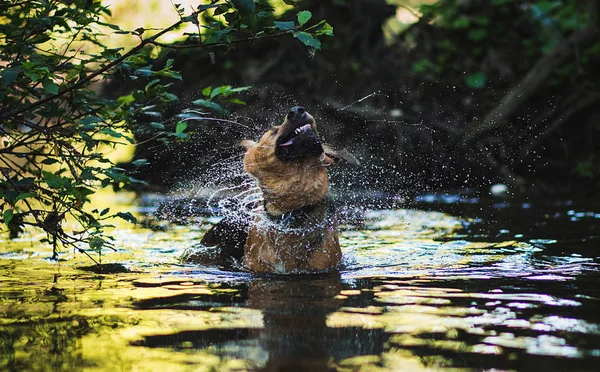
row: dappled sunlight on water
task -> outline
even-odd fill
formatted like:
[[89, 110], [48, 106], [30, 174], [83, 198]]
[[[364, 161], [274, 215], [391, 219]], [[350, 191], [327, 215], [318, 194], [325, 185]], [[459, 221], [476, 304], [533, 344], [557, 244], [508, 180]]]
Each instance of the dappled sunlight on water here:
[[[597, 248], [599, 242], [595, 208], [545, 204], [537, 214], [529, 208], [524, 216], [521, 203], [499, 209], [477, 201], [456, 210], [460, 218], [442, 212], [401, 209], [366, 211], [360, 221], [342, 225], [343, 269], [335, 274], [294, 276], [258, 275], [179, 263], [181, 253], [199, 240], [216, 218], [198, 217], [188, 225], [153, 223], [154, 230], [118, 223], [114, 232], [117, 251], [105, 254], [103, 263], [123, 263], [107, 267], [107, 274], [90, 271], [91, 262], [84, 255], [63, 251], [60, 262], [49, 261], [51, 249], [38, 247], [39, 235], [33, 234], [5, 243], [0, 257], [1, 359], [2, 370], [236, 370], [339, 370], [343, 371], [422, 370], [449, 368], [482, 369], [588, 369], [596, 366], [600, 356], [600, 316], [596, 311], [600, 297]], [[577, 239], [572, 230], [587, 232]]]

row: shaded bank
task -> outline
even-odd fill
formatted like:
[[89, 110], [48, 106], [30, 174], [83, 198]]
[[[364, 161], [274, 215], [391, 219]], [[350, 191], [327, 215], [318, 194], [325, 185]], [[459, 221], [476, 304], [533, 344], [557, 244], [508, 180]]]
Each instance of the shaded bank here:
[[385, 38], [384, 31], [398, 9], [381, 1], [364, 0], [344, 3], [305, 1], [299, 4], [311, 10], [317, 19], [326, 19], [334, 27], [335, 37], [324, 42], [322, 51], [312, 55], [295, 39], [278, 38], [231, 46], [214, 53], [204, 53], [195, 49], [164, 50], [165, 58], [174, 58], [184, 78], [177, 90], [182, 98], [181, 106], [173, 108], [172, 115], [201, 95], [201, 87], [226, 83], [237, 86], [252, 85], [253, 89], [245, 97], [247, 105], [233, 111], [232, 118], [245, 126], [210, 121], [189, 122], [195, 133], [189, 142], [175, 144], [163, 151], [150, 141], [138, 147], [137, 158], [148, 158], [154, 164], [139, 176], [155, 185], [171, 186], [182, 180], [194, 180], [210, 172], [211, 165], [241, 153], [236, 144], [243, 138], [254, 138], [270, 125], [277, 124], [290, 107], [300, 103], [314, 112], [325, 140], [340, 148], [347, 147], [361, 159], [364, 167], [350, 175], [333, 175], [338, 184], [382, 188], [390, 191], [463, 186], [478, 186], [501, 182], [520, 187], [532, 186], [542, 193], [569, 192], [580, 188], [594, 190], [598, 184], [599, 164], [594, 155], [600, 149], [595, 137], [600, 136], [598, 102], [600, 47], [596, 25], [598, 2], [556, 2], [559, 8], [542, 8], [534, 2], [441, 1], [423, 10], [421, 19], [398, 36]]

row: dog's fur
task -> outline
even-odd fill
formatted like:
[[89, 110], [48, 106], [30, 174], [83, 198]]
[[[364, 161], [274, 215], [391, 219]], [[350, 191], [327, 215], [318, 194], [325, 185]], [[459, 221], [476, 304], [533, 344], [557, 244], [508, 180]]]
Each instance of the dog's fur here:
[[244, 140], [241, 144], [246, 150], [244, 161], [244, 169], [257, 180], [263, 195], [264, 211], [245, 226], [230, 227], [223, 220], [204, 235], [202, 243], [209, 246], [217, 246], [228, 255], [241, 258], [244, 267], [254, 272], [273, 273], [319, 272], [334, 269], [339, 265], [342, 257], [335, 218], [327, 198], [329, 187], [327, 167], [342, 161], [357, 164], [356, 159], [345, 150], [337, 152], [322, 144], [317, 134], [316, 122], [312, 116], [301, 107], [293, 107], [282, 124], [267, 131], [258, 142]]

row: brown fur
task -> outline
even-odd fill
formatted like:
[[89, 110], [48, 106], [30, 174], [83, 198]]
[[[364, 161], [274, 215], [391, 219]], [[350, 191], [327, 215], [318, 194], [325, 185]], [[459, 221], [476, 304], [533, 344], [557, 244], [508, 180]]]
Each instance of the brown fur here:
[[296, 227], [292, 229], [282, 228], [275, 223], [269, 223], [260, 217], [250, 223], [249, 233], [244, 250], [244, 265], [252, 271], [285, 273], [303, 271], [322, 271], [336, 267], [341, 262], [341, 251], [339, 243], [337, 227], [328, 214], [325, 200], [328, 193], [329, 185], [326, 167], [334, 163], [333, 159], [323, 153], [319, 156], [300, 161], [282, 161], [275, 154], [276, 140], [289, 124], [287, 120], [281, 126], [273, 128], [263, 135], [259, 142], [243, 141], [242, 145], [247, 149], [244, 159], [245, 170], [256, 178], [262, 191], [267, 213], [276, 218], [306, 207], [310, 208], [304, 219], [304, 226]]

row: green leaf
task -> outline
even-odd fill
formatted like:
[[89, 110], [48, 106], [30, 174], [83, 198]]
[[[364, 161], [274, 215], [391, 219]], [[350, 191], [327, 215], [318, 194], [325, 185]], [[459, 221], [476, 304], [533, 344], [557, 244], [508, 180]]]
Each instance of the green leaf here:
[[211, 86], [207, 86], [209, 87], [205, 87], [202, 91], [202, 93], [205, 97], [209, 97], [211, 93], [212, 89], [212, 87]]
[[452, 27], [458, 29], [463, 29], [468, 28], [470, 24], [470, 20], [467, 16], [463, 15], [461, 15], [452, 22]]
[[275, 21], [274, 24], [277, 29], [285, 31], [288, 30], [293, 29], [295, 24], [294, 23], [293, 21], [283, 22]]
[[81, 196], [83, 197], [94, 194], [95, 192], [94, 190], [84, 187], [77, 187], [76, 189], [75, 187], [76, 194], [79, 194], [76, 196]]
[[37, 195], [33, 193], [22, 193], [17, 196], [16, 201], [25, 200], [23, 199], [31, 198], [35, 198]]
[[11, 204], [16, 202], [19, 195], [20, 194], [18, 190], [16, 190], [12, 189], [14, 190], [9, 190], [5, 192], [4, 199], [11, 203]]
[[154, 129], [160, 130], [164, 130], [165, 128], [164, 124], [163, 124], [159, 122], [152, 122], [148, 125]]
[[18, 180], [14, 182], [14, 185], [17, 187], [31, 186], [34, 182], [34, 178], [32, 177], [27, 177]]
[[210, 95], [210, 99], [212, 99], [219, 95], [223, 94], [227, 94], [231, 89], [231, 86], [227, 85], [223, 86], [220, 86], [216, 88], [212, 91]]
[[160, 85], [156, 85], [160, 83], [160, 79], [153, 79], [147, 84], [144, 90], [147, 92], [152, 91], [159, 90], [163, 87]]
[[307, 33], [308, 32], [299, 31], [294, 34], [295, 37], [307, 46], [312, 47], [319, 50], [321, 49], [321, 44], [319, 40], [314, 38], [311, 34]]
[[152, 76], [153, 72], [151, 69], [152, 69], [152, 65], [148, 65], [134, 71], [134, 73], [135, 75], [147, 77]]
[[228, 12], [231, 8], [232, 7], [228, 4], [222, 4], [214, 11], [213, 16], [216, 16], [221, 15]]
[[554, 1], [543, 0], [539, 1], [536, 1], [533, 5], [534, 8], [538, 11], [542, 13], [548, 13], [552, 11], [557, 8], [561, 7], [561, 5], [563, 5], [561, 1]]
[[141, 159], [137, 159], [131, 163], [134, 165], [137, 166], [142, 166], [149, 165], [150, 163], [147, 159], [143, 159], [143, 158]]
[[250, 86], [245, 86], [241, 87], [232, 88], [229, 93], [238, 93], [249, 90], [252, 87]]
[[106, 208], [104, 209], [100, 212], [100, 216], [103, 216], [107, 214], [110, 210], [110, 208]]
[[594, 176], [594, 168], [593, 163], [591, 159], [587, 159], [585, 160], [576, 162], [576, 169], [580, 176], [587, 178], [593, 178]]
[[51, 158], [47, 158], [41, 161], [42, 164], [50, 165], [53, 164], [60, 162], [58, 160]]
[[468, 36], [470, 40], [476, 41], [480, 41], [486, 38], [487, 36], [487, 31], [484, 29], [473, 29], [468, 32]]
[[106, 127], [99, 131], [99, 133], [108, 135], [114, 138], [120, 138], [124, 136], [120, 133], [109, 127]]
[[473, 19], [475, 23], [481, 26], [488, 26], [490, 23], [491, 22], [489, 17], [485, 16], [477, 16]]
[[169, 93], [163, 93], [161, 97], [164, 101], [169, 102], [179, 101], [179, 99], [175, 94]]
[[88, 242], [90, 249], [96, 252], [100, 252], [105, 242], [103, 239], [97, 236], [93, 236], [95, 237], [90, 238]]
[[316, 35], [320, 35], [333, 36], [333, 27], [329, 24], [326, 22], [325, 21], [321, 28], [317, 29], [315, 32]]
[[214, 102], [202, 99], [200, 99], [192, 102], [193, 105], [195, 105], [203, 107], [215, 112], [225, 115], [229, 114], [228, 113], [227, 111], [223, 109], [220, 105]]
[[248, 16], [252, 14], [255, 10], [256, 6], [253, 0], [231, 0], [231, 1], [234, 5], [236, 9], [238, 9], [239, 13], [244, 16]]
[[92, 170], [89, 168], [84, 168], [82, 171], [80, 176], [82, 180], [95, 180], [97, 179], [93, 174]]
[[228, 100], [230, 101], [228, 102], [240, 105], [246, 105], [246, 102], [243, 101], [237, 98], [233, 98]]
[[302, 11], [297, 14], [297, 18], [300, 25], [301, 26], [302, 26], [308, 22], [312, 17], [312, 13], [309, 11], [305, 10], [303, 11]]
[[132, 94], [130, 94], [128, 95], [122, 96], [117, 99], [117, 102], [121, 104], [126, 104], [124, 105], [130, 104], [136, 101], [136, 100]]
[[198, 11], [202, 12], [212, 8], [217, 8], [221, 6], [223, 4], [209, 4], [207, 5], [199, 5], [197, 9]]
[[465, 80], [467, 86], [472, 89], [480, 89], [485, 87], [486, 85], [487, 75], [483, 72], [480, 71], [472, 74], [468, 75]]
[[14, 215], [14, 213], [12, 209], [8, 209], [4, 211], [3, 216], [4, 222], [7, 226], [12, 220]]
[[166, 70], [162, 69], [164, 70], [157, 71], [153, 73], [153, 75], [171, 78], [179, 80], [182, 80], [182, 76], [178, 72], [170, 70]]
[[178, 133], [183, 133], [187, 127], [188, 126], [187, 122], [183, 121], [179, 121], [176, 126], [176, 128], [175, 133], [180, 134]]
[[65, 179], [64, 178], [53, 173], [48, 172], [46, 171], [42, 171], [42, 175], [44, 180], [48, 186], [48, 187], [56, 189], [61, 189], [65, 187], [66, 183]]
[[4, 68], [0, 73], [0, 77], [2, 80], [2, 84], [6, 86], [7, 85], [13, 84], [17, 78], [20, 70], [20, 68]]
[[47, 92], [51, 94], [57, 94], [59, 90], [59, 89], [58, 85], [54, 83], [51, 79], [47, 78], [44, 78], [42, 81], [42, 85]]
[[97, 123], [101, 122], [101, 119], [97, 116], [91, 115], [93, 116], [88, 116], [78, 121], [77, 124], [82, 125], [84, 129], [93, 129], [97, 127]]
[[135, 224], [137, 221], [137, 219], [129, 212], [118, 212], [115, 216], [120, 218], [124, 220]]

